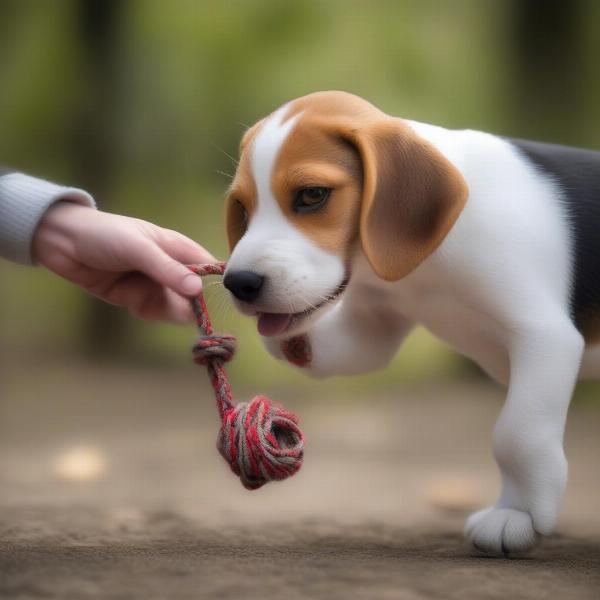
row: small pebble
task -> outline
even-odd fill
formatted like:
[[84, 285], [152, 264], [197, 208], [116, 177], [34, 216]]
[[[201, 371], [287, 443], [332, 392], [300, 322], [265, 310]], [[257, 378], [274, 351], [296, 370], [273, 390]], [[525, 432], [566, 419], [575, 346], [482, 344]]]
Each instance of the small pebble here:
[[54, 473], [61, 479], [66, 481], [81, 482], [89, 482], [97, 480], [102, 477], [106, 470], [107, 464], [105, 456], [103, 452], [97, 448], [80, 446], [68, 449], [64, 451], [56, 457], [53, 467]]
[[466, 477], [458, 476], [442, 478], [430, 482], [425, 489], [425, 494], [428, 502], [434, 507], [441, 510], [452, 512], [460, 512], [472, 510], [480, 505], [481, 501], [481, 496], [479, 487], [474, 480]]

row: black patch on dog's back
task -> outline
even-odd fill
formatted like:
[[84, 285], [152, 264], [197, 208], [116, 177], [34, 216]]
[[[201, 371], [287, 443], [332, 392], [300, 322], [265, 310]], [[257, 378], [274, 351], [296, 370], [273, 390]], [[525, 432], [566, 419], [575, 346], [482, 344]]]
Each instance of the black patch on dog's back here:
[[571, 296], [572, 315], [578, 328], [585, 333], [591, 329], [598, 329], [600, 321], [600, 152], [558, 145], [509, 138], [510, 143], [520, 150], [537, 168], [554, 179], [559, 185], [562, 191], [568, 214], [570, 227], [574, 240], [574, 278]]

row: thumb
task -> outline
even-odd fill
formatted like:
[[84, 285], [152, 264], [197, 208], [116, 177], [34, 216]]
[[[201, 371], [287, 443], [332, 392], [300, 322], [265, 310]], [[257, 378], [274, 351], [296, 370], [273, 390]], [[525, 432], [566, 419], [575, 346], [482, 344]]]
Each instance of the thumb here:
[[185, 266], [171, 257], [157, 245], [150, 244], [139, 258], [137, 268], [146, 275], [160, 284], [185, 297], [193, 297], [198, 295], [202, 289], [202, 282], [200, 277], [192, 272]]

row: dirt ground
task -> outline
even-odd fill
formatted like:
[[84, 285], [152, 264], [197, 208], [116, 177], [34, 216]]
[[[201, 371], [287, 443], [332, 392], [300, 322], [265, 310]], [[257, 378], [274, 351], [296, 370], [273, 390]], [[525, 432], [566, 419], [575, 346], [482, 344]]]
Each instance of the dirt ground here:
[[201, 374], [197, 370], [161, 371], [89, 367], [56, 358], [51, 364], [37, 365], [35, 371], [3, 364], [0, 395], [0, 598], [114, 599], [235, 598], [338, 599], [599, 598], [600, 592], [600, 483], [599, 455], [600, 405], [573, 405], [566, 436], [571, 476], [557, 535], [544, 541], [527, 559], [512, 560], [472, 557], [462, 543], [461, 530], [466, 513], [493, 500], [499, 483], [490, 449], [490, 432], [502, 399], [502, 390], [479, 383], [424, 383], [401, 387], [396, 396], [320, 398], [318, 384], [299, 391], [267, 391], [299, 414], [308, 442], [303, 470], [293, 479], [251, 493], [243, 489], [213, 448], [217, 427], [214, 404]]

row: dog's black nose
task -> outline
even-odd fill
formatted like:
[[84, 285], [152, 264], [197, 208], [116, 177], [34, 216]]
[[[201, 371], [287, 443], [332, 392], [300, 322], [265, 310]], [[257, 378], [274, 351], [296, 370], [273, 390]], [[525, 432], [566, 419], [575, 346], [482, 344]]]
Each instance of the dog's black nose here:
[[240, 270], [229, 272], [224, 277], [223, 282], [224, 286], [238, 299], [245, 302], [252, 302], [256, 300], [264, 282], [264, 277], [251, 271]]

